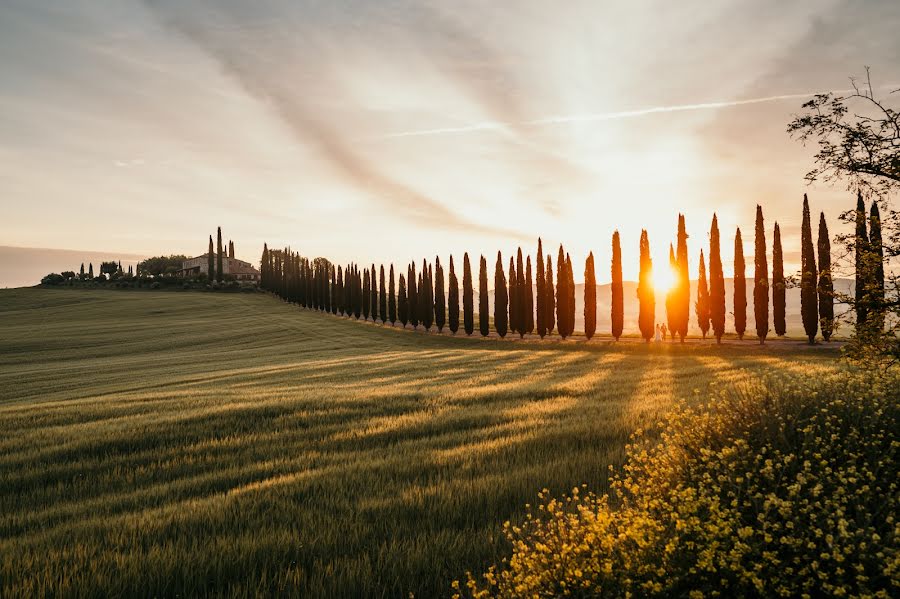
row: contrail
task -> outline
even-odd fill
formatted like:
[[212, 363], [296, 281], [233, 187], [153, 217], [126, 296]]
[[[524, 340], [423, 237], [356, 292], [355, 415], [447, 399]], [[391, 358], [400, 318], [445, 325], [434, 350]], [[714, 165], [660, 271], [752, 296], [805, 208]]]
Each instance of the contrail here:
[[[638, 117], [662, 113], [680, 112], [732, 107], [811, 97], [823, 93], [848, 93], [856, 90], [851, 89], [776, 95], [739, 100], [721, 101], [659, 107], [603, 113], [592, 113], [576, 115], [560, 115], [519, 122], [490, 121], [461, 126], [407, 131], [384, 135], [380, 139], [387, 139], [450, 134], [457, 134], [486, 131], [507, 131], [513, 127], [537, 127], [560, 124], [604, 121]], [[894, 88], [897, 84], [879, 86], [880, 89]]]

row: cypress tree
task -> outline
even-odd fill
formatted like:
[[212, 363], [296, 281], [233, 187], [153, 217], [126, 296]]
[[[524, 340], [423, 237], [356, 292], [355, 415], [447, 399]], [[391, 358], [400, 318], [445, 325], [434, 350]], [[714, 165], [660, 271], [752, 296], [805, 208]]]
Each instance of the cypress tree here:
[[228, 245], [228, 257], [234, 259], [234, 248], [233, 241], [229, 240]]
[[655, 295], [652, 280], [652, 262], [648, 237], [646, 230], [642, 230], [640, 240], [640, 268], [637, 292], [639, 303], [639, 328], [644, 339], [647, 343], [655, 334]]
[[487, 268], [486, 260], [482, 254], [480, 261], [479, 286], [479, 320], [480, 332], [483, 337], [489, 335], [489, 312], [488, 291]]
[[678, 296], [679, 286], [677, 263], [673, 245], [670, 242], [669, 253], [669, 268], [673, 278], [673, 284], [667, 291], [665, 297], [665, 306], [668, 329], [668, 334], [673, 341], [678, 329]]
[[405, 280], [403, 274], [399, 274], [398, 307], [397, 305], [399, 319], [404, 329], [409, 319], [409, 305]]
[[702, 338], [705, 339], [710, 327], [709, 300], [709, 295], [705, 263], [703, 250], [701, 248], [699, 264], [698, 285], [698, 295], [695, 307], [698, 325], [701, 330]]
[[494, 314], [494, 325], [498, 334], [502, 339], [507, 334], [508, 324], [508, 296], [507, 283], [501, 253], [498, 251], [495, 269], [495, 291]]
[[719, 344], [725, 330], [725, 320], [726, 308], [724, 273], [721, 258], [719, 231], [717, 221], [717, 217], [714, 213], [710, 233], [710, 271], [709, 275], [710, 291], [710, 318], [713, 332]]
[[222, 240], [221, 227], [218, 227], [217, 240], [217, 251], [216, 274], [216, 280], [222, 283], [223, 279], [223, 253]]
[[434, 304], [435, 324], [441, 333], [445, 324], [446, 314], [446, 310], [444, 288], [444, 278], [443, 269], [440, 264], [439, 257], [436, 257], [434, 268], [435, 272], [434, 289]]
[[463, 300], [464, 330], [467, 335], [472, 335], [474, 328], [474, 311], [473, 288], [473, 282], [469, 257], [465, 252], [464, 257], [463, 292]]
[[624, 322], [624, 300], [622, 266], [620, 238], [619, 232], [617, 230], [613, 232], [612, 241], [611, 282], [611, 332], [614, 338], [618, 341], [623, 332]]
[[568, 336], [568, 325], [567, 320], [568, 310], [567, 306], [568, 298], [568, 292], [567, 288], [568, 278], [564, 249], [561, 243], [559, 250], [557, 260], [557, 273], [556, 280], [557, 284], [556, 293], [556, 320], [559, 333], [563, 340]]
[[392, 326], [396, 323], [397, 317], [397, 302], [395, 292], [395, 281], [393, 264], [391, 264], [389, 274], [388, 310], [388, 318]]
[[509, 329], [514, 333], [519, 332], [518, 320], [518, 302], [517, 275], [513, 257], [510, 256], [509, 266], [508, 291], [507, 295], [509, 304], [508, 321]]
[[380, 293], [379, 298], [379, 302], [380, 310], [379, 315], [383, 325], [388, 322], [388, 317], [387, 294], [385, 276], [385, 270], [383, 265], [381, 263], [379, 273], [379, 289]]
[[354, 265], [354, 286], [355, 304], [354, 315], [356, 319], [359, 319], [362, 314], [364, 299], [362, 280], [362, 276], [359, 271], [358, 266]]
[[337, 308], [337, 313], [342, 316], [345, 315], [344, 288], [343, 270], [340, 264], [337, 268], [337, 278], [335, 291]]
[[417, 304], [415, 308], [417, 312], [419, 320], [422, 324], [426, 331], [428, 330], [425, 324], [424, 307], [425, 296], [423, 283], [424, 277], [422, 273], [417, 274]]
[[567, 286], [566, 290], [568, 295], [567, 300], [567, 331], [570, 336], [574, 334], [575, 320], [575, 289], [574, 276], [572, 264], [569, 254], [567, 252], [566, 256]]
[[[85, 275], [85, 270], [84, 263], [81, 263], [80, 269], [80, 273], [79, 274], [81, 279], [83, 279]], [[210, 239], [211, 241], [211, 236]]]
[[772, 292], [774, 328], [776, 335], [781, 336], [785, 335], [786, 331], [786, 285], [784, 275], [783, 256], [779, 223], [776, 222], [774, 227]]
[[214, 249], [212, 236], [210, 234], [209, 238], [208, 257], [208, 280], [212, 281], [216, 279], [216, 271]]
[[460, 311], [458, 281], [455, 272], [454, 261], [452, 255], [450, 257], [450, 269], [448, 283], [448, 298], [449, 320], [449, 328], [452, 334], [456, 334], [459, 328], [459, 321]]
[[869, 241], [867, 227], [865, 206], [861, 192], [858, 192], [856, 213], [855, 218], [856, 225], [855, 244], [855, 296], [856, 330], [858, 336], [863, 331], [868, 317], [867, 292], [869, 285], [869, 278], [867, 265], [869, 261]]
[[543, 339], [547, 332], [545, 313], [545, 286], [544, 263], [541, 239], [539, 237], [538, 244], [536, 263], [536, 321], [538, 334]]
[[534, 333], [535, 321], [534, 298], [532, 282], [532, 267], [530, 255], [526, 257], [526, 272], [524, 285], [523, 289], [524, 293], [525, 325], [525, 332], [528, 334]]
[[687, 242], [688, 236], [686, 232], [685, 217], [679, 213], [676, 256], [676, 276], [678, 293], [677, 298], [677, 315], [676, 330], [681, 342], [683, 343], [689, 329], [690, 313], [690, 294], [689, 263]]
[[336, 270], [333, 264], [330, 268], [331, 272], [331, 278], [330, 295], [329, 293], [331, 312], [333, 314], [337, 314], [339, 301], [338, 288], [336, 277]]
[[818, 247], [819, 273], [817, 293], [820, 323], [822, 335], [825, 341], [829, 341], [833, 330], [834, 315], [833, 298], [833, 284], [831, 272], [831, 265], [830, 242], [827, 226], [823, 212], [821, 212], [818, 233]]
[[769, 314], [768, 297], [768, 268], [766, 252], [766, 245], [763, 214], [761, 206], [757, 205], [755, 229], [754, 276], [754, 292], [753, 290], [755, 324], [757, 334], [760, 344], [764, 343], [769, 330], [768, 321]]
[[741, 230], [737, 228], [735, 239], [734, 256], [734, 296], [733, 303], [734, 309], [735, 329], [738, 336], [742, 341], [746, 326], [746, 309], [747, 305], [746, 292], [746, 285], [745, 262], [742, 243]]
[[517, 326], [516, 330], [522, 338], [527, 331], [527, 325], [525, 289], [525, 275], [522, 249], [519, 247], [517, 252], [516, 265], [516, 320]]
[[94, 273], [92, 263], [91, 261], [89, 264], [89, 270], [88, 275], [90, 279], [93, 279], [94, 277]]
[[875, 333], [882, 333], [884, 326], [885, 281], [884, 264], [884, 255], [880, 211], [876, 200], [871, 203], [869, 227], [869, 242], [868, 247], [870, 255], [868, 262], [868, 295], [867, 299], [869, 304], [871, 328]]
[[546, 330], [547, 334], [552, 334], [555, 324], [555, 293], [552, 262], [551, 257], [548, 253], [546, 258], [546, 262], [544, 288], [544, 318], [546, 326]]
[[423, 324], [426, 331], [430, 330], [434, 323], [435, 311], [434, 274], [430, 264], [425, 271], [423, 266], [423, 281], [425, 285], [425, 300], [423, 303]]
[[585, 335], [588, 340], [592, 338], [596, 330], [597, 305], [596, 298], [596, 284], [594, 258], [592, 252], [590, 252], [585, 264], [584, 313], [584, 329]]
[[801, 282], [801, 313], [804, 329], [808, 337], [810, 344], [814, 343], [818, 327], [818, 311], [816, 286], [817, 282], [817, 270], [811, 231], [811, 226], [808, 199], [804, 193], [802, 226], [801, 233], [801, 261], [802, 265]]
[[363, 276], [363, 290], [362, 313], [364, 320], [368, 320], [370, 309], [370, 280], [369, 269], [365, 268]]
[[[268, 273], [269, 253], [266, 242], [264, 243], [264, 247], [261, 258], [260, 265], [260, 288], [267, 289]], [[83, 270], [83, 264], [82, 266], [82, 272]], [[210, 241], [211, 243], [211, 236]]]
[[379, 301], [378, 303], [379, 296], [378, 279], [376, 275], [376, 270], [374, 264], [371, 264], [370, 271], [370, 310], [372, 321], [376, 322], [379, 315]]
[[407, 291], [409, 306], [409, 320], [414, 329], [416, 329], [419, 322], [418, 311], [418, 301], [417, 278], [415, 270], [415, 263], [413, 262], [408, 269], [407, 286]]

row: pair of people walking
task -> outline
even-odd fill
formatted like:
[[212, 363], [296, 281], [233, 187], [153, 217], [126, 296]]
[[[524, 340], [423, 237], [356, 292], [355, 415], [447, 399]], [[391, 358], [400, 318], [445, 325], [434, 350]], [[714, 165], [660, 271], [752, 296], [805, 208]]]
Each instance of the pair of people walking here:
[[655, 329], [655, 341], [658, 342], [665, 340], [667, 333], [667, 328], [665, 323], [661, 324], [656, 324]]

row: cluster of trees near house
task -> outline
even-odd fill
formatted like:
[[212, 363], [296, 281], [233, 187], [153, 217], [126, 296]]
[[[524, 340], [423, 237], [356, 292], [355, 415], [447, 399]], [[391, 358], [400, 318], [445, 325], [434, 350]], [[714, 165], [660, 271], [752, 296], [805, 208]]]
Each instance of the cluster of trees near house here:
[[[225, 255], [225, 250], [223, 247], [223, 240], [221, 227], [217, 227], [217, 241], [214, 251], [212, 234], [209, 237], [209, 243], [207, 255], [208, 265], [208, 279], [222, 283], [225, 279], [223, 263]], [[235, 258], [234, 246], [233, 241], [229, 240], [227, 248], [227, 257], [231, 258]]]
[[[467, 336], [475, 331], [474, 280], [470, 256], [463, 254], [461, 296], [458, 270], [451, 255], [446, 288], [444, 268], [438, 256], [433, 262], [411, 263], [395, 279], [395, 266], [334, 265], [324, 257], [311, 260], [288, 248], [272, 251], [265, 244], [261, 260], [262, 288], [302, 307], [406, 327], [443, 330], [446, 325], [455, 335], [461, 326]], [[493, 312], [489, 310], [488, 260], [481, 255], [478, 266], [478, 331], [486, 337], [492, 329], [501, 337], [537, 333], [542, 339], [556, 331], [563, 340], [573, 335], [575, 319], [575, 286], [572, 259], [561, 244], [554, 260], [549, 251], [546, 256], [539, 238], [534, 262], [520, 249], [506, 262], [499, 251], [493, 269]], [[807, 337], [812, 344], [820, 330], [824, 340], [830, 340], [835, 323], [830, 240], [824, 213], [820, 213], [816, 249], [814, 245], [808, 198], [803, 195], [800, 286], [802, 320]], [[754, 238], [753, 271], [750, 276], [756, 337], [762, 344], [770, 333], [770, 290], [773, 326], [777, 336], [786, 335], [786, 289], [795, 279], [784, 275], [783, 252], [779, 225], [775, 223], [773, 233], [771, 286], [767, 257], [768, 250], [762, 207], [757, 205]], [[692, 315], [704, 340], [710, 333], [719, 343], [726, 332], [726, 294], [718, 222], [715, 213], [711, 222], [708, 271], [704, 250], [700, 252], [697, 296]], [[687, 236], [684, 216], [679, 214], [676, 245], [669, 248], [670, 264], [676, 279], [665, 299], [667, 329], [683, 342], [689, 331], [692, 318]], [[858, 297], [884, 295], [883, 261], [878, 206], [874, 201], [868, 216], [860, 193], [856, 218], [860, 243], [856, 244], [860, 262], [882, 265], [857, 269], [856, 293]], [[647, 342], [654, 336], [656, 324], [656, 292], [652, 280], [652, 264], [649, 238], [645, 229], [640, 236], [640, 262], [638, 288], [640, 334]], [[734, 235], [734, 289], [731, 301], [734, 318], [734, 333], [742, 340], [747, 330], [747, 271], [740, 227]], [[624, 309], [620, 236], [617, 230], [612, 236], [611, 335], [618, 340], [623, 333]], [[589, 340], [596, 332], [597, 299], [594, 256], [590, 252], [584, 266], [584, 334]], [[857, 301], [857, 323], [867, 322], [866, 301]]]

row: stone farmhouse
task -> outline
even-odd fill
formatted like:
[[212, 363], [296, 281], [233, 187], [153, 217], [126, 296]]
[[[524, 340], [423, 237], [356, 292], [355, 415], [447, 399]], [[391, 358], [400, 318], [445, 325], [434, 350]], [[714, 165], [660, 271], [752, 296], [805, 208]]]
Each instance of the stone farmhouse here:
[[[229, 276], [238, 281], [253, 281], [258, 282], [260, 279], [260, 271], [254, 267], [251, 263], [234, 258], [234, 253], [233, 244], [229, 244], [229, 251], [227, 255], [223, 255], [222, 266], [223, 274]], [[208, 252], [201, 255], [183, 261], [181, 270], [178, 274], [183, 277], [195, 277], [201, 274], [209, 275], [208, 268]], [[216, 260], [215, 254], [212, 259]]]

